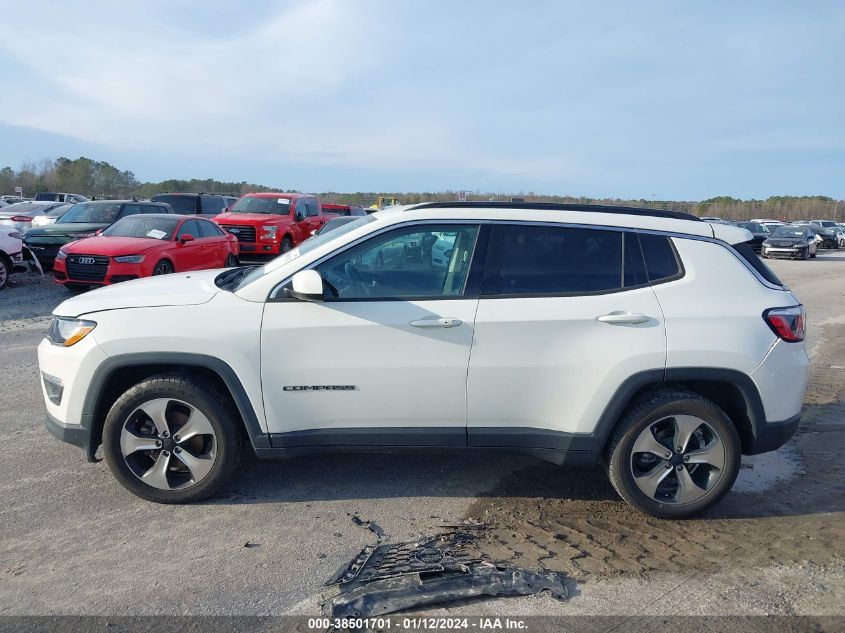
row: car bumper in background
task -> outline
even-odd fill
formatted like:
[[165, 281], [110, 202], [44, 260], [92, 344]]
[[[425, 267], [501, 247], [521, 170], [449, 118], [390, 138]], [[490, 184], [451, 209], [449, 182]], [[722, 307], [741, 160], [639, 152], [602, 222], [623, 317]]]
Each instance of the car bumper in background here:
[[797, 258], [802, 257], [805, 251], [808, 247], [803, 246], [799, 247], [762, 247], [761, 254], [768, 257], [791, 258]]

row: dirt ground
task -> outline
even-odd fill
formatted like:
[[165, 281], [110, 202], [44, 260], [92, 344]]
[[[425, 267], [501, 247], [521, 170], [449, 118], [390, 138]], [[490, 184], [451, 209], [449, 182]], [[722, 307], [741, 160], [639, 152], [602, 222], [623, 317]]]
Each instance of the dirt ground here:
[[802, 425], [796, 437], [776, 453], [745, 459], [736, 487], [709, 515], [693, 521], [661, 521], [641, 515], [619, 500], [600, 469], [563, 469], [522, 455], [468, 456], [331, 455], [278, 462], [253, 462], [214, 500], [192, 506], [166, 507], [140, 501], [119, 487], [103, 464], [86, 465], [80, 450], [56, 442], [44, 429], [34, 350], [47, 326], [51, 309], [69, 294], [49, 281], [23, 275], [0, 296], [0, 352], [6, 374], [0, 396], [0, 443], [8, 448], [0, 465], [0, 614], [317, 614], [323, 582], [377, 536], [352, 521], [353, 515], [378, 522], [391, 542], [436, 533], [440, 524], [473, 521], [490, 525], [479, 544], [491, 559], [565, 572], [571, 597], [562, 603], [544, 595], [469, 603], [428, 613], [519, 615], [719, 615], [724, 614], [845, 615], [845, 461], [845, 255], [825, 253], [813, 262], [774, 262], [772, 266], [808, 307], [813, 372]]

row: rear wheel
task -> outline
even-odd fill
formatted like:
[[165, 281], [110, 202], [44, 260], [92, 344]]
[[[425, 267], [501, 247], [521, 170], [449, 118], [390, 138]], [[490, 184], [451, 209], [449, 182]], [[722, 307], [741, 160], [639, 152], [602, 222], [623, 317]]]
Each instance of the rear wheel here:
[[173, 265], [167, 260], [160, 260], [156, 265], [153, 270], [152, 275], [161, 275], [173, 273], [174, 271]]
[[716, 504], [731, 488], [738, 473], [741, 457], [741, 444], [735, 426], [718, 406], [695, 393], [682, 391], [658, 391], [640, 400], [629, 408], [608, 447], [608, 475], [615, 489], [626, 501], [643, 512], [657, 517], [680, 519], [695, 516]]
[[108, 413], [103, 430], [103, 443], [105, 460], [114, 475], [123, 486], [139, 497], [159, 503], [185, 503], [201, 500], [213, 494], [231, 475], [238, 463], [241, 447], [237, 418], [230, 403], [218, 396], [210, 385], [178, 376], [162, 375], [147, 379], [135, 385], [118, 398]]
[[11, 273], [12, 267], [10, 260], [3, 254], [0, 254], [0, 290], [4, 289], [8, 285], [9, 277]]

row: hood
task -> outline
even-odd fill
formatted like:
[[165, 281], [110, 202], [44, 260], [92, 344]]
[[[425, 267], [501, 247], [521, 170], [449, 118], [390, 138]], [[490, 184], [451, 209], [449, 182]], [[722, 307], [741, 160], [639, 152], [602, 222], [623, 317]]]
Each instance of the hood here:
[[48, 225], [30, 229], [27, 233], [27, 237], [38, 237], [61, 236], [72, 235], [82, 233], [88, 233], [107, 228], [111, 225], [107, 223], [65, 223], [55, 222]]
[[225, 212], [215, 216], [215, 222], [219, 224], [231, 223], [234, 224], [255, 224], [279, 221], [280, 217], [284, 219], [289, 219], [289, 213], [272, 214], [256, 213], [239, 213]]
[[773, 246], [789, 246], [797, 244], [802, 244], [807, 243], [808, 239], [801, 237], [780, 237], [776, 238], [770, 237], [764, 242], [767, 244]]
[[85, 254], [115, 256], [139, 254], [157, 247], [174, 244], [170, 241], [164, 241], [150, 238], [115, 237], [105, 236], [98, 236], [79, 240], [63, 248], [66, 253], [73, 254]]
[[96, 312], [129, 308], [142, 308], [166, 306], [196, 305], [208, 302], [221, 290], [214, 283], [215, 278], [222, 273], [219, 269], [185, 273], [177, 273], [128, 281], [87, 292], [66, 300], [54, 309], [53, 315], [76, 317]]

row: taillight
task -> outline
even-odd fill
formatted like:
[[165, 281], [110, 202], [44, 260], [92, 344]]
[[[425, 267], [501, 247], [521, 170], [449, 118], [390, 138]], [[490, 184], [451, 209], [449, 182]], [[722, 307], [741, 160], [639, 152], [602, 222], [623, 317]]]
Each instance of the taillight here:
[[33, 218], [30, 216], [11, 216], [10, 220], [14, 222], [32, 222]]
[[787, 342], [799, 342], [804, 340], [805, 336], [805, 325], [806, 313], [803, 305], [781, 308], [772, 308], [767, 310], [763, 313], [763, 317], [769, 326], [778, 337]]

